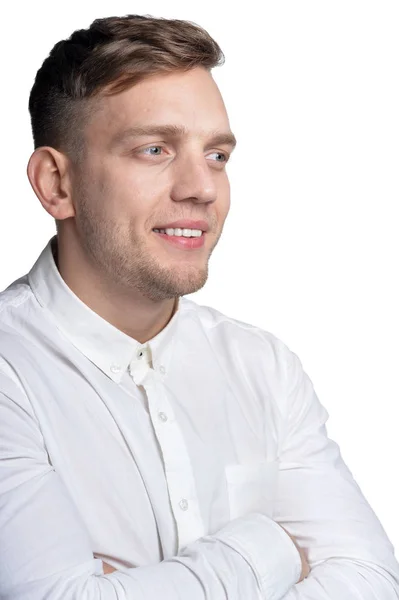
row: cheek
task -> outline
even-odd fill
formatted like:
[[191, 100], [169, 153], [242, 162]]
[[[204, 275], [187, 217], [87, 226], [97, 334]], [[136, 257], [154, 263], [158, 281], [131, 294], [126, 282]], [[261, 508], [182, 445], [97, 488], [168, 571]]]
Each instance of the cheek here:
[[220, 209], [219, 211], [221, 215], [226, 216], [229, 211], [230, 207], [230, 186], [228, 178], [226, 173], [224, 173], [224, 177], [222, 181], [218, 191], [219, 205]]
[[165, 193], [159, 190], [157, 184], [153, 177], [148, 179], [120, 169], [113, 172], [111, 176], [103, 180], [102, 184], [98, 189], [98, 200], [101, 207], [99, 217], [103, 223], [107, 223], [108, 227], [118, 232], [121, 240], [142, 235], [149, 230], [154, 219], [165, 203]]
[[116, 202], [119, 207], [123, 209], [127, 207], [131, 211], [150, 211], [153, 206], [157, 204], [159, 200], [164, 198], [168, 191], [169, 182], [165, 173], [161, 174], [155, 172], [147, 167], [146, 169], [140, 168], [131, 161], [127, 159], [118, 162], [114, 169], [109, 170], [105, 185], [113, 203]]

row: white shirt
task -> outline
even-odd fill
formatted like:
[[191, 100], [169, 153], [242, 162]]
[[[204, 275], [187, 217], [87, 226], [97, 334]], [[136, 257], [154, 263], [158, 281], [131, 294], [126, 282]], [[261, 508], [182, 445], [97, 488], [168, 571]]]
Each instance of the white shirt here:
[[[343, 461], [337, 444], [327, 437], [325, 425], [329, 415], [319, 401], [298, 357], [272, 334], [183, 297], [166, 328], [142, 345], [97, 315], [75, 295], [60, 276], [51, 249], [57, 237], [51, 239], [28, 274], [13, 282], [0, 296], [0, 600], [280, 600], [397, 600], [399, 596], [399, 566], [389, 539]], [[300, 584], [301, 560], [297, 550], [281, 523], [305, 550], [312, 572]], [[119, 570], [104, 576], [102, 559]]]

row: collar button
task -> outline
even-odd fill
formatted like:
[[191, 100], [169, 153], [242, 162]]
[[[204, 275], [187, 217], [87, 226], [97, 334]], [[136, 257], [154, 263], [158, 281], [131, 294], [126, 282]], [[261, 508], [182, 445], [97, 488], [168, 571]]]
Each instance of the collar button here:
[[119, 373], [121, 370], [121, 366], [119, 364], [113, 363], [112, 365], [111, 363], [110, 369], [112, 373]]

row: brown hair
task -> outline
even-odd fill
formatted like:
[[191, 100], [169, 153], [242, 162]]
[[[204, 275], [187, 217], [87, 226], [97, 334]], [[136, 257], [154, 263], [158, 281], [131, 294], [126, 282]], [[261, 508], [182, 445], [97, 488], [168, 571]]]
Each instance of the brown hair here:
[[29, 109], [35, 148], [47, 145], [69, 154], [72, 160], [76, 159], [83, 148], [83, 137], [80, 133], [85, 119], [88, 114], [88, 100], [100, 93], [115, 94], [124, 90], [148, 76], [159, 73], [190, 69], [197, 66], [202, 66], [209, 70], [224, 63], [224, 56], [219, 46], [203, 28], [189, 21], [151, 17], [147, 15], [127, 15], [123, 17], [112, 17], [94, 20], [88, 29], [76, 30], [68, 39], [57, 42], [38, 71], [29, 98]]

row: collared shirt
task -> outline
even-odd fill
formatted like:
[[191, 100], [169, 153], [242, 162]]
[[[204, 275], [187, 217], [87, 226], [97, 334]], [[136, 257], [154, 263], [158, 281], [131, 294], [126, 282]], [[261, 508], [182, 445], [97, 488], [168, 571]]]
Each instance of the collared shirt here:
[[[168, 326], [143, 345], [113, 326], [85, 305], [64, 282], [54, 260], [56, 237], [50, 240], [28, 274], [15, 281], [0, 294], [0, 599], [5, 600], [157, 600], [280, 600], [397, 600], [399, 596], [399, 568], [391, 542], [341, 457], [338, 445], [328, 438], [325, 425], [328, 416], [296, 354], [272, 334], [181, 296]], [[301, 559], [293, 542], [281, 524], [305, 551], [312, 572], [300, 584]], [[104, 576], [102, 559], [119, 570]]]

